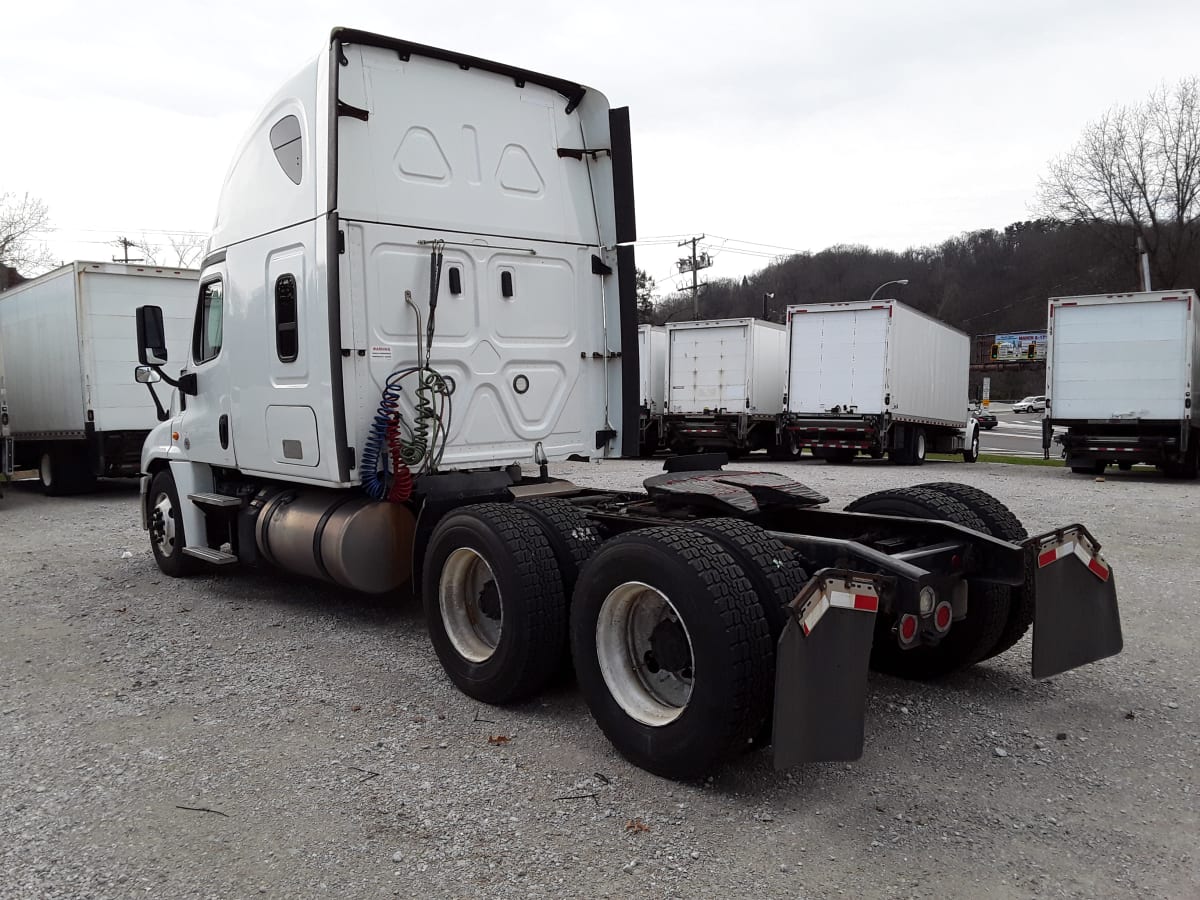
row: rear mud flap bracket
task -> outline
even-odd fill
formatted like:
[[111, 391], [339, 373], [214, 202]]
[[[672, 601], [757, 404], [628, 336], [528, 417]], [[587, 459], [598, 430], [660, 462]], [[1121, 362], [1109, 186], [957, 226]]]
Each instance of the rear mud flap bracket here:
[[773, 760], [776, 769], [819, 761], [849, 761], [859, 759], [863, 753], [868, 669], [880, 594], [889, 584], [884, 577], [824, 569], [813, 576], [790, 606], [791, 614], [777, 644], [776, 686], [773, 719]]
[[1046, 678], [1119, 653], [1123, 643], [1113, 570], [1099, 553], [1099, 544], [1082, 525], [1074, 525], [1030, 539], [1025, 545], [1036, 557], [1036, 584], [1032, 668], [1033, 678]]

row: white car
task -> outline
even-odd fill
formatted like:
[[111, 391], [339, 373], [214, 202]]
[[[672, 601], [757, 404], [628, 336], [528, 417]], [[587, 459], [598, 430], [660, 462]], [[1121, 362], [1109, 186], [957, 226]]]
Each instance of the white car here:
[[1045, 410], [1046, 406], [1046, 396], [1029, 396], [1013, 404], [1012, 409], [1012, 413], [1026, 413], [1041, 412]]

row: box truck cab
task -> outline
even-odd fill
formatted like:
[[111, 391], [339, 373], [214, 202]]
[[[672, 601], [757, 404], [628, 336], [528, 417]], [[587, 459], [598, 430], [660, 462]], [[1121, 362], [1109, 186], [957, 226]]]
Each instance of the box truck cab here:
[[[200, 565], [266, 564], [362, 591], [387, 594], [411, 579], [418, 586], [434, 651], [451, 681], [475, 700], [503, 704], [531, 697], [572, 664], [592, 715], [619, 750], [639, 765], [669, 777], [697, 777], [772, 735], [778, 765], [861, 754], [868, 662], [876, 639], [888, 670], [916, 676], [951, 671], [1007, 649], [1028, 629], [1034, 604], [1009, 596], [1035, 582], [1058, 614], [1039, 634], [1034, 673], [1046, 675], [1120, 650], [1115, 588], [1097, 546], [1080, 525], [1027, 540], [1013, 528], [986, 535], [967, 507], [995, 503], [943, 487], [908, 497], [899, 515], [893, 498], [864, 498], [854, 512], [816, 510], [827, 498], [778, 474], [714, 470], [712, 459], [672, 463], [639, 491], [603, 491], [549, 477], [550, 460], [638, 452], [639, 370], [628, 118], [598, 93], [573, 82], [381, 36], [337, 28], [325, 53], [295, 76], [261, 113], [231, 167], [197, 288], [190, 344], [177, 358], [154, 305], [138, 309], [139, 380], [155, 392], [163, 380], [177, 389], [143, 450], [143, 520], [159, 568], [178, 577]], [[1068, 544], [1082, 548], [1034, 573], [1031, 560]], [[1087, 604], [1087, 630], [1075, 627], [1077, 605]], [[743, 392], [739, 413], [762, 401]], [[185, 364], [178, 377], [163, 370], [172, 359]]]

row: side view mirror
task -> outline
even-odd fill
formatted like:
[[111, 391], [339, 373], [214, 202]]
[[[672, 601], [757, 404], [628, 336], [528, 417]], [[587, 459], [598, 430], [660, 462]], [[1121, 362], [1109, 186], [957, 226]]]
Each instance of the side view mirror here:
[[[148, 305], [136, 308], [136, 324], [139, 362], [144, 366], [158, 366], [169, 362], [161, 307]], [[149, 383], [138, 378], [141, 383]]]
[[163, 380], [161, 375], [152, 365], [140, 365], [135, 368], [135, 379], [136, 383], [149, 384], [157, 383]]

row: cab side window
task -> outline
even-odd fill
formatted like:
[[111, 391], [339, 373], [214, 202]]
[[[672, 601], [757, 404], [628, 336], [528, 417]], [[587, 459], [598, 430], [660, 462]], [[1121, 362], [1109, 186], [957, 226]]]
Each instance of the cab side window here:
[[193, 357], [196, 364], [202, 364], [213, 359], [219, 354], [222, 344], [223, 322], [223, 287], [220, 279], [202, 284], [193, 339]]

